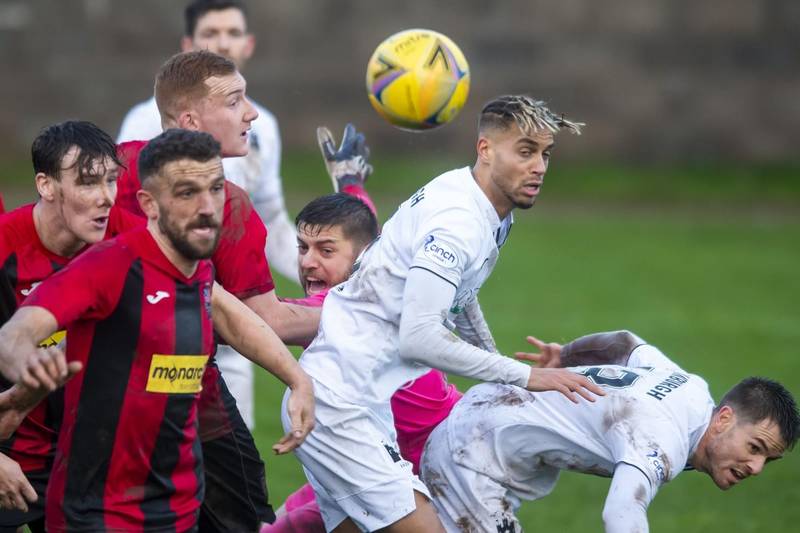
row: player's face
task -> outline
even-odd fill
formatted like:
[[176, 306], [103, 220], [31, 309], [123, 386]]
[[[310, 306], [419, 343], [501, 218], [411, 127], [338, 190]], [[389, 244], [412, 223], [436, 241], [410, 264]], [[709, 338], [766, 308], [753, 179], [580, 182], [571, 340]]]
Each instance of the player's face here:
[[186, 159], [166, 163], [161, 171], [164, 182], [157, 196], [159, 212], [158, 224], [160, 230], [170, 241], [173, 247], [186, 259], [193, 260], [209, 258], [215, 250], [219, 240], [225, 199], [223, 170], [220, 158], [214, 158], [210, 161], [202, 162]]
[[486, 155], [489, 167], [490, 183], [489, 198], [500, 213], [506, 213], [515, 208], [529, 209], [533, 206], [540, 191], [548, 165], [551, 151], [554, 145], [552, 132], [538, 132], [532, 135], [524, 135], [516, 125], [504, 131], [493, 130], [487, 134], [488, 145]]
[[208, 78], [205, 83], [208, 88], [208, 94], [199, 104], [197, 109], [199, 130], [210, 134], [220, 143], [222, 157], [233, 157], [247, 155], [249, 149], [248, 138], [248, 133], [251, 123], [259, 115], [245, 94], [246, 83], [242, 75], [237, 72], [226, 76]]
[[298, 256], [299, 276], [306, 295], [315, 295], [346, 280], [350, 273], [354, 262], [359, 251], [353, 241], [346, 238], [340, 226], [331, 226], [321, 227], [317, 225], [308, 225], [300, 224], [298, 231]]
[[55, 202], [60, 211], [64, 226], [80, 243], [96, 243], [103, 239], [108, 225], [109, 215], [117, 194], [118, 167], [111, 158], [93, 161], [90, 167], [81, 172], [77, 165], [80, 149], [74, 145], [64, 156], [61, 163], [60, 180], [53, 180]]
[[[767, 462], [780, 458], [785, 450], [785, 446], [781, 437], [778, 425], [773, 421], [768, 419], [757, 423], [733, 422], [720, 430], [709, 442], [707, 452], [709, 467], [708, 472], [717, 486], [725, 491], [747, 477], [759, 474]], [[716, 418], [711, 425], [718, 423]]]
[[240, 71], [253, 53], [255, 41], [252, 35], [247, 32], [245, 16], [239, 9], [232, 8], [210, 11], [198, 19], [194, 33], [191, 38], [184, 38], [182, 45], [183, 51], [198, 50], [207, 50], [231, 59]]

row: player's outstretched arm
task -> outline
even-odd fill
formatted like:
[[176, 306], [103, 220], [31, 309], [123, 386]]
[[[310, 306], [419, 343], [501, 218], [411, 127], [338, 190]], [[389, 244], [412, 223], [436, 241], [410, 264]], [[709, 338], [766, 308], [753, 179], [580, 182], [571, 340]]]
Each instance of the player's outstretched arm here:
[[0, 330], [0, 371], [13, 383], [21, 383], [32, 389], [43, 389], [50, 392], [60, 387], [73, 374], [80, 370], [81, 365], [78, 361], [67, 364], [64, 352], [58, 347], [39, 348], [38, 344], [57, 330], [58, 324], [52, 313], [43, 307], [33, 306], [26, 306], [19, 309]]
[[291, 389], [288, 411], [292, 422], [292, 430], [279, 441], [273, 448], [277, 453], [287, 453], [301, 444], [314, 425], [314, 406], [313, 387], [311, 381], [274, 331], [254, 312], [218, 284], [215, 284], [212, 294], [212, 312], [214, 328], [235, 350], [277, 377]]
[[320, 308], [303, 306], [280, 301], [273, 290], [268, 292], [243, 299], [243, 303], [257, 314], [263, 321], [267, 323], [283, 342], [288, 345], [307, 346], [317, 334], [320, 316]]
[[403, 298], [403, 309], [400, 321], [400, 356], [448, 372], [484, 381], [514, 384], [534, 391], [557, 390], [576, 403], [578, 394], [590, 401], [594, 401], [594, 394], [604, 395], [604, 391], [584, 376], [562, 369], [543, 369], [533, 368], [513, 359], [475, 347], [457, 337], [443, 324], [455, 296], [455, 286], [425, 268], [411, 268], [406, 281]]
[[643, 340], [628, 330], [615, 331], [591, 334], [578, 338], [563, 346], [557, 343], [546, 343], [532, 336], [527, 336], [526, 341], [538, 349], [540, 353], [516, 352], [517, 358], [537, 363], [540, 367], [549, 368], [612, 364], [626, 366], [633, 351], [638, 347], [647, 343]]
[[648, 478], [637, 468], [626, 463], [617, 463], [603, 511], [603, 518], [606, 533], [627, 533], [638, 532], [647, 533], [649, 529], [647, 517], [647, 509], [655, 494]]

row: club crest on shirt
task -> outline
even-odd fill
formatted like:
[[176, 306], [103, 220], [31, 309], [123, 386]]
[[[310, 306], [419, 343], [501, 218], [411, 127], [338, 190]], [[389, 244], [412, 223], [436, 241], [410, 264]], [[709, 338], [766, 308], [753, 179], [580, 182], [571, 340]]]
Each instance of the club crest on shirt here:
[[211, 317], [212, 312], [211, 295], [211, 287], [209, 283], [207, 283], [203, 286], [202, 293], [203, 303], [208, 316]]
[[434, 235], [428, 235], [426, 238], [423, 246], [425, 255], [434, 262], [445, 267], [456, 267], [458, 264], [458, 258], [452, 249], [450, 245], [441, 241], [436, 239]]

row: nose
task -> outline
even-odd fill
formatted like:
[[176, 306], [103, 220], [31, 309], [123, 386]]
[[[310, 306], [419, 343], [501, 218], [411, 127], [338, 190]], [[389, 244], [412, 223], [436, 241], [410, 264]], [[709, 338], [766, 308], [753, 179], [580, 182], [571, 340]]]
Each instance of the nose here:
[[761, 473], [765, 465], [766, 459], [762, 456], [757, 456], [752, 458], [748, 464], [749, 469], [752, 475], [757, 475]]
[[198, 214], [203, 215], [207, 215], [212, 216], [216, 215], [217, 201], [216, 203], [215, 198], [210, 191], [206, 191], [198, 195]]
[[105, 181], [101, 186], [99, 196], [99, 206], [104, 207], [108, 207], [113, 206], [117, 193], [117, 189], [116, 182], [109, 183]]
[[308, 270], [312, 269], [318, 266], [318, 262], [316, 254], [310, 247], [305, 253], [300, 256], [300, 265], [302, 269]]
[[532, 163], [531, 172], [538, 177], [543, 177], [547, 169], [547, 160], [543, 154], [540, 154], [536, 157], [535, 157]]
[[219, 35], [217, 41], [217, 45], [218, 49], [221, 54], [228, 51], [230, 47], [230, 39], [224, 32]]
[[249, 98], [245, 98], [245, 113], [243, 117], [243, 121], [249, 123], [256, 119], [260, 115], [252, 103]]

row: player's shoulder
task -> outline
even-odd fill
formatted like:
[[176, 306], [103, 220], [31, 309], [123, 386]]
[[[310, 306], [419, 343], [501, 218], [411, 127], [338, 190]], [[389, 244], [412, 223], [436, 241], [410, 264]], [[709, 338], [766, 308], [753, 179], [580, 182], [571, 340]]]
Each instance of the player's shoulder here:
[[6, 256], [12, 251], [20, 246], [29, 245], [32, 239], [38, 239], [35, 230], [35, 225], [33, 219], [33, 209], [36, 204], [27, 204], [0, 215], [0, 254]]

